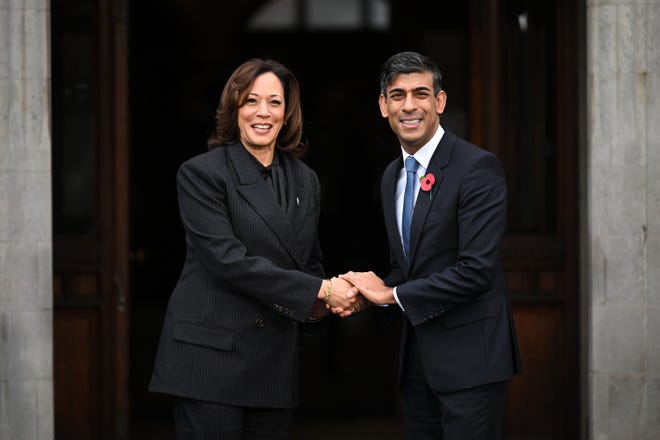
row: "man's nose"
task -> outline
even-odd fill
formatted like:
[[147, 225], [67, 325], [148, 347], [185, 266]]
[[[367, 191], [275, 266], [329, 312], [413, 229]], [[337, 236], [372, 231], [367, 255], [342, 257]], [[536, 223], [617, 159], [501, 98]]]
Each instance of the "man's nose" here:
[[404, 99], [403, 108], [403, 109], [408, 111], [413, 110], [416, 108], [416, 101], [414, 98], [413, 94], [406, 94]]

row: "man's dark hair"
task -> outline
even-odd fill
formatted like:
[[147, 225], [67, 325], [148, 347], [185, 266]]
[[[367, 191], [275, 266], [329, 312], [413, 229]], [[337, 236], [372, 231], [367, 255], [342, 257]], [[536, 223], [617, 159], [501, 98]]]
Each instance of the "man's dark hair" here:
[[434, 95], [437, 95], [442, 89], [442, 72], [431, 58], [412, 51], [404, 51], [396, 54], [390, 57], [383, 65], [380, 72], [380, 91], [385, 97], [387, 87], [394, 79], [399, 74], [421, 73], [428, 72], [433, 75], [433, 83]]

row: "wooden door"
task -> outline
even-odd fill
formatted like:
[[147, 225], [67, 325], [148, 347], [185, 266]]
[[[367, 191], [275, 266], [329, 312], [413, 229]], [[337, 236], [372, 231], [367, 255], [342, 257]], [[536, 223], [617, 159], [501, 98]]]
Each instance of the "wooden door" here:
[[52, 0], [51, 15], [53, 121], [54, 349], [55, 436], [59, 439], [126, 439], [128, 406], [127, 393], [127, 332], [128, 282], [127, 261], [128, 205], [126, 35], [127, 25], [124, 0]]
[[503, 261], [516, 322], [523, 361], [523, 374], [511, 383], [506, 412], [507, 439], [579, 439], [578, 226], [577, 124], [578, 114], [578, 21], [581, 6], [569, 0], [550, 1], [476, 0], [471, 6], [470, 135], [475, 143], [486, 146], [500, 158], [507, 173], [509, 192], [508, 226], [503, 249]]
[[[385, 31], [365, 27], [352, 31], [314, 31], [300, 25], [286, 31], [245, 32], [244, 18], [265, 1], [225, 3], [176, 1], [162, 3], [134, 2], [134, 53], [136, 93], [133, 103], [136, 115], [133, 160], [141, 174], [135, 174], [135, 248], [146, 249], [147, 261], [135, 267], [134, 312], [140, 317], [141, 339], [134, 339], [136, 392], [133, 396], [135, 415], [146, 420], [153, 414], [171, 435], [171, 404], [146, 391], [166, 303], [184, 258], [183, 233], [178, 221], [173, 183], [178, 164], [205, 149], [205, 140], [222, 85], [231, 70], [249, 56], [271, 56], [290, 66], [301, 82], [306, 131], [312, 149], [305, 159], [318, 172], [324, 190], [320, 231], [327, 273], [334, 274], [350, 269], [386, 273], [389, 265], [378, 196], [379, 174], [400, 149], [387, 124], [377, 111], [377, 71], [384, 59], [399, 50], [415, 49], [433, 56], [444, 70], [449, 99], [443, 125], [498, 155], [507, 171], [510, 199], [508, 228], [504, 243], [504, 261], [523, 359], [523, 375], [512, 381], [506, 411], [506, 439], [575, 439], [579, 437], [578, 326], [577, 111], [578, 21], [583, 5], [569, 0], [471, 0], [467, 2], [439, 2], [435, 0], [391, 0], [391, 26]], [[359, 438], [360, 433], [352, 431], [357, 415], [388, 432], [379, 438], [399, 438], [400, 416], [396, 383], [398, 336], [396, 329], [383, 330], [369, 312], [336, 323], [321, 340], [306, 344], [303, 354], [302, 403], [295, 426], [326, 430], [344, 427], [348, 438]], [[379, 373], [368, 375], [355, 374], [356, 367]], [[159, 167], [152, 167], [152, 157], [159, 154]], [[167, 130], [163, 129], [163, 115], [167, 115]]]

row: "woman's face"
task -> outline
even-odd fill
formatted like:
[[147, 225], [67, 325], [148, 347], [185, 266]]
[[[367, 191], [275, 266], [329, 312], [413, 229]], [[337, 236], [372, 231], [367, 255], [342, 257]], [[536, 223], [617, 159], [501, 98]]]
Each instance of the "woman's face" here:
[[283, 87], [278, 77], [273, 72], [266, 72], [256, 78], [249, 91], [245, 103], [238, 109], [238, 125], [240, 132], [240, 140], [247, 149], [274, 149], [277, 137], [283, 125], [285, 112], [285, 104]]

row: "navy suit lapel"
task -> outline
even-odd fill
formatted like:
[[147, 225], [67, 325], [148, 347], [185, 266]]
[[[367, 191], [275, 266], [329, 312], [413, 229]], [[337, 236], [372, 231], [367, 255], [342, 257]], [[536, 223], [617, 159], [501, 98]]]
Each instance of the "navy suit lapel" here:
[[421, 238], [421, 232], [431, 207], [436, 200], [442, 196], [442, 182], [444, 179], [444, 168], [448, 165], [451, 152], [453, 148], [456, 138], [454, 134], [446, 130], [432, 157], [426, 172], [433, 174], [435, 178], [435, 182], [430, 192], [425, 192], [420, 188], [416, 201], [411, 224], [410, 253], [410, 264], [413, 261]]
[[[294, 259], [300, 268], [304, 266], [295, 238], [295, 233], [289, 219], [260, 174], [249, 153], [241, 144], [226, 146], [228, 155], [235, 168], [238, 178], [237, 190], [265, 222]], [[289, 199], [289, 203], [296, 203], [295, 197], [293, 200]]]
[[396, 214], [396, 208], [395, 201], [397, 181], [399, 173], [403, 165], [401, 157], [398, 157], [386, 170], [383, 176], [382, 193], [381, 199], [382, 199], [384, 218], [392, 255], [392, 257], [397, 259], [400, 263], [400, 267], [407, 268], [408, 264], [404, 254], [403, 248], [400, 235], [398, 228], [398, 220]]

